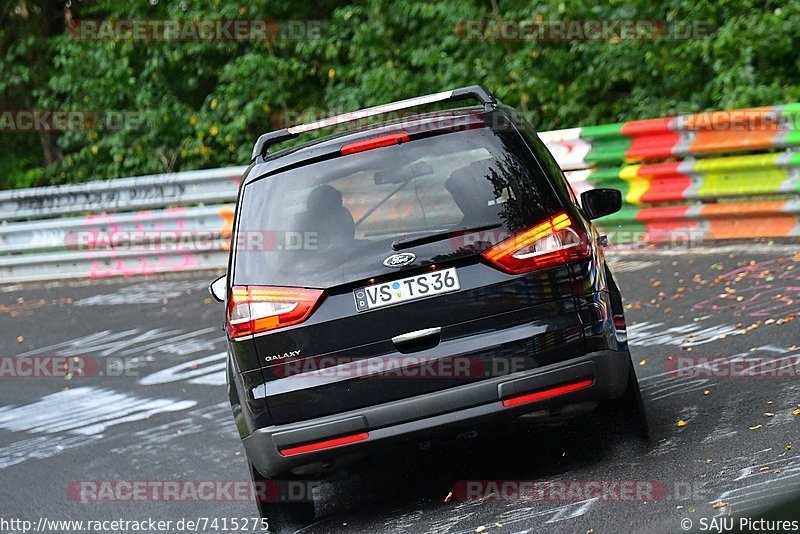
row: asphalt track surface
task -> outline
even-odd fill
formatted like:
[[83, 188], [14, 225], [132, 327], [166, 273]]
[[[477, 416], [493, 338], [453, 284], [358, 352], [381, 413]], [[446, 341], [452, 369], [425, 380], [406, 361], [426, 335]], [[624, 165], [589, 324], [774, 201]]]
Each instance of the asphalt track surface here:
[[[538, 427], [528, 424], [463, 440], [374, 456], [316, 490], [317, 521], [304, 532], [681, 532], [681, 520], [691, 518], [697, 531], [702, 518], [751, 515], [800, 491], [800, 411], [800, 378], [788, 376], [737, 377], [669, 375], [679, 357], [778, 358], [790, 369], [800, 354], [800, 244], [744, 244], [692, 251], [639, 252], [611, 257], [626, 301], [631, 349], [653, 431], [650, 442], [641, 441], [620, 422], [588, 414], [558, 427]], [[205, 287], [213, 272], [136, 278], [15, 285], [0, 287], [0, 355], [88, 356], [100, 361], [123, 358], [137, 367], [117, 376], [0, 379], [0, 519], [157, 519], [254, 517], [256, 508], [249, 502], [79, 502], [69, 495], [70, 484], [83, 480], [248, 480], [248, 471], [226, 399], [221, 305], [208, 299]], [[664, 493], [652, 502], [616, 502], [612, 499], [558, 499], [464, 502], [446, 497], [458, 480], [653, 481]]]

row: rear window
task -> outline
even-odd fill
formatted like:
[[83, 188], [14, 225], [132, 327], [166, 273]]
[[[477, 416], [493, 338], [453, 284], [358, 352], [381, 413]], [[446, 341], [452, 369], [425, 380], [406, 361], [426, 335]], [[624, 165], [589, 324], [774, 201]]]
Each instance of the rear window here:
[[392, 243], [436, 233], [498, 225], [499, 227], [455, 239], [444, 239], [401, 250], [414, 253], [418, 263], [441, 262], [473, 254], [519, 230], [543, 220], [557, 212], [561, 204], [550, 183], [518, 133], [481, 128], [445, 134], [341, 157], [289, 170], [246, 185], [241, 198], [240, 219], [235, 242], [235, 283], [325, 288], [373, 277], [396, 270], [383, 265], [383, 260], [394, 253]]

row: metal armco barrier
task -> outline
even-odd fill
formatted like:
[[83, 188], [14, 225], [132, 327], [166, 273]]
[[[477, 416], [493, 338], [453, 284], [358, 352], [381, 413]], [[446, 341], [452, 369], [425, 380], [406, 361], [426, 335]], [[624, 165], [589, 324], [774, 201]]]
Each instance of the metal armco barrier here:
[[114, 276], [144, 275], [168, 272], [224, 268], [228, 259], [227, 241], [210, 241], [205, 246], [182, 251], [178, 246], [174, 251], [167, 248], [160, 250], [104, 250], [80, 252], [62, 252], [0, 257], [0, 282], [15, 282], [55, 280], [73, 278], [103, 278]]
[[[645, 241], [690, 244], [709, 239], [800, 236], [800, 153], [793, 150], [800, 145], [800, 103], [782, 106], [695, 114], [539, 133], [578, 193], [595, 187], [610, 187], [622, 190], [625, 201], [622, 211], [597, 221], [612, 243]], [[0, 283], [77, 278], [100, 278], [226, 267], [234, 201], [244, 166], [237, 167], [128, 178], [71, 185], [0, 192]]]
[[600, 226], [605, 232], [621, 234], [619, 238], [609, 240], [616, 243], [644, 241], [653, 242], [670, 242], [676, 245], [695, 245], [707, 240], [764, 237], [779, 237], [800, 236], [800, 199], [789, 200], [712, 204], [700, 204], [638, 208], [626, 205], [620, 212], [601, 219]]
[[739, 152], [761, 151], [770, 148], [800, 147], [800, 102], [781, 106], [710, 112], [655, 119], [639, 120], [606, 125], [543, 132], [539, 135], [565, 170], [573, 170], [640, 162]]
[[632, 165], [619, 168], [606, 168], [569, 171], [570, 181], [576, 189], [587, 189], [599, 187], [609, 187], [621, 190], [627, 203], [635, 205], [691, 201], [696, 200], [708, 201], [717, 199], [764, 195], [793, 194], [800, 192], [800, 152], [786, 152], [732, 157], [710, 158], [697, 160], [691, 159], [678, 162]]
[[146, 208], [235, 201], [239, 182], [246, 167], [239, 167], [193, 171], [171, 174], [153, 175], [104, 181], [97, 181], [80, 184], [4, 191], [0, 191], [0, 220], [34, 219], [69, 214], [107, 212], [121, 212]]
[[[227, 263], [227, 251], [234, 210], [233, 205], [221, 203], [235, 201], [244, 166], [161, 175], [154, 175], [72, 185], [4, 191], [0, 193], [0, 283], [73, 278], [98, 278], [217, 268], [224, 268]], [[65, 214], [82, 216], [51, 218]]]
[[800, 141], [800, 103], [780, 106], [704, 113], [546, 132], [539, 135], [556, 158], [577, 193], [597, 187], [611, 187], [622, 191], [625, 204], [622, 211], [599, 220], [597, 225], [606, 232], [620, 234], [616, 241], [676, 242], [763, 237], [800, 237], [800, 214], [798, 200], [800, 190]]
[[202, 240], [220, 238], [222, 232], [231, 230], [234, 205], [222, 205], [184, 208], [172, 208], [155, 211], [141, 211], [133, 213], [98, 215], [91, 215], [80, 218], [63, 218], [11, 224], [0, 226], [0, 252], [28, 252], [58, 249], [99, 249], [135, 245], [137, 241], [166, 241], [173, 237], [177, 238]]

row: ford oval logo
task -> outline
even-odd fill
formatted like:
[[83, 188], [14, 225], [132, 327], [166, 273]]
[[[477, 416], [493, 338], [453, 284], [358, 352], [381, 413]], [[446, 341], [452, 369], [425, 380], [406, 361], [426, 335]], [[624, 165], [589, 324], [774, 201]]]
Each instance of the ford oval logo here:
[[386, 258], [383, 262], [384, 265], [388, 267], [400, 267], [405, 266], [414, 262], [416, 258], [415, 254], [411, 253], [399, 253], [390, 256]]

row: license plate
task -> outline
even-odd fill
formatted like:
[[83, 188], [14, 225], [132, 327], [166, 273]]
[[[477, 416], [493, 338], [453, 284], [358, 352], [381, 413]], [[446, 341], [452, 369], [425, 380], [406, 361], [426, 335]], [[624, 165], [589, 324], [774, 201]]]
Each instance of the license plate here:
[[440, 294], [456, 291], [460, 289], [456, 268], [449, 268], [406, 278], [359, 288], [353, 291], [357, 311], [360, 312]]

